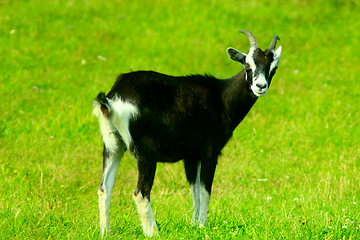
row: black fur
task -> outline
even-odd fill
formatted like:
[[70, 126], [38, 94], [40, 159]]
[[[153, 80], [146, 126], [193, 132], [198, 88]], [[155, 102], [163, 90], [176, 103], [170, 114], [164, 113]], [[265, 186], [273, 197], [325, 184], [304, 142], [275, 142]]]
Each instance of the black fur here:
[[[245, 71], [241, 72], [230, 79], [220, 80], [208, 75], [194, 75], [183, 77], [174, 77], [150, 71], [144, 71], [132, 72], [120, 75], [112, 88], [106, 97], [111, 99], [119, 97], [124, 101], [128, 101], [138, 107], [139, 115], [130, 122], [129, 129], [133, 140], [130, 150], [137, 159], [139, 172], [139, 182], [137, 192], [142, 192], [143, 196], [149, 196], [156, 168], [156, 162], [176, 162], [183, 159], [185, 163], [186, 176], [190, 183], [195, 183], [197, 168], [201, 162], [201, 180], [210, 194], [211, 187], [217, 161], [222, 149], [231, 137], [233, 131], [246, 115], [257, 99], [250, 90], [249, 82], [251, 82], [251, 70], [248, 70], [248, 81], [245, 80]], [[99, 95], [98, 100], [102, 106], [106, 106], [106, 98]]]

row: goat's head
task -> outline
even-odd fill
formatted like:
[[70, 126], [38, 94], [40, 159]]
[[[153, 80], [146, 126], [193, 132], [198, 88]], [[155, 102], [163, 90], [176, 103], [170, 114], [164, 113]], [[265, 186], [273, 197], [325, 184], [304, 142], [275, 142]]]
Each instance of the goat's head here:
[[227, 53], [231, 60], [240, 62], [245, 69], [245, 75], [246, 79], [249, 83], [251, 89], [254, 95], [258, 97], [262, 96], [266, 94], [269, 86], [278, 66], [280, 59], [282, 49], [281, 45], [276, 51], [275, 49], [277, 40], [279, 40], [279, 36], [275, 35], [271, 42], [269, 49], [263, 51], [259, 48], [256, 40], [252, 33], [246, 30], [239, 31], [249, 37], [250, 47], [249, 53], [245, 54], [233, 48], [228, 48]]

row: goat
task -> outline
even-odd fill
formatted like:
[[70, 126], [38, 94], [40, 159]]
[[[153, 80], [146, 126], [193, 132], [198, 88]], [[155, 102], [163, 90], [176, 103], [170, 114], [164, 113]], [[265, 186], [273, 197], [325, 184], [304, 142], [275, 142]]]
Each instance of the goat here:
[[234, 130], [244, 118], [258, 98], [266, 94], [279, 63], [282, 47], [275, 50], [276, 43], [279, 38], [276, 34], [271, 42], [269, 49], [262, 51], [252, 33], [246, 30], [239, 31], [248, 37], [250, 44], [250, 51], [245, 54], [233, 48], [227, 48], [229, 58], [240, 63], [244, 68], [241, 72], [230, 78], [221, 80], [209, 75], [197, 75], [174, 77], [151, 71], [139, 71], [121, 74], [107, 95], [101, 92], [94, 101], [94, 114], [99, 120], [104, 145], [103, 156], [103, 172], [101, 181], [98, 191], [100, 215], [100, 227], [101, 235], [110, 231], [109, 214], [111, 195], [120, 161], [124, 151], [129, 150], [137, 160], [138, 174], [137, 186], [133, 196], [141, 221], [144, 234], [149, 237], [156, 235], [158, 230], [152, 211], [150, 203], [150, 194], [153, 183], [157, 162], [176, 162], [183, 159], [187, 179], [190, 185], [193, 201], [193, 213], [191, 223], [204, 227], [207, 222], [207, 215], [213, 179], [218, 159], [222, 149], [231, 137]]

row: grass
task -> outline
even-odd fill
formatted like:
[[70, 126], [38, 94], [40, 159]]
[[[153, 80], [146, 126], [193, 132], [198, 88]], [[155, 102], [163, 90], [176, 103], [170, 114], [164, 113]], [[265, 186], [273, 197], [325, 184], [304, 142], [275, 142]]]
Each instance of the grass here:
[[[209, 214], [209, 226], [204, 229], [193, 228], [190, 224], [192, 202], [182, 164], [159, 164], [152, 193], [152, 205], [160, 230], [159, 239], [358, 239], [360, 235], [360, 195], [359, 100], [360, 24], [358, 20], [359, 4], [358, 0], [307, 1], [207, 1], [203, 2], [185, 1], [99, 1], [95, 0], [65, 1], [0, 1], [0, 141], [0, 239], [99, 239], [97, 200], [97, 190], [102, 171], [101, 142], [97, 120], [91, 116], [92, 100], [99, 91], [108, 91], [119, 73], [131, 70], [153, 70], [174, 75], [209, 73], [220, 78], [227, 78], [241, 70], [241, 66], [227, 58], [225, 51], [230, 45], [246, 53], [249, 47], [247, 38], [237, 32], [243, 28], [253, 32], [262, 48], [266, 48], [275, 34], [280, 36], [283, 49], [282, 59], [268, 94], [259, 100], [224, 149], [216, 172]], [[144, 239], [131, 196], [136, 184], [136, 163], [127, 153], [122, 161], [113, 195], [110, 220], [113, 234], [107, 239]]]

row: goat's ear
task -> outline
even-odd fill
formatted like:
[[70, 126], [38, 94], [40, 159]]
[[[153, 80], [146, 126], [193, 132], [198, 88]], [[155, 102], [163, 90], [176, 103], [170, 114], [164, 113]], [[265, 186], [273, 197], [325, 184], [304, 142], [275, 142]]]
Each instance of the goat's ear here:
[[239, 51], [233, 48], [229, 47], [227, 50], [227, 53], [230, 59], [232, 59], [232, 60], [240, 62], [243, 65], [245, 65], [246, 54], [242, 53]]
[[280, 45], [277, 50], [275, 52], [275, 58], [279, 61], [281, 56], [282, 48]]

